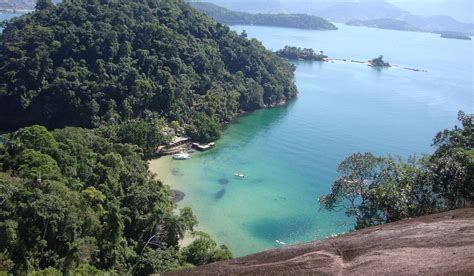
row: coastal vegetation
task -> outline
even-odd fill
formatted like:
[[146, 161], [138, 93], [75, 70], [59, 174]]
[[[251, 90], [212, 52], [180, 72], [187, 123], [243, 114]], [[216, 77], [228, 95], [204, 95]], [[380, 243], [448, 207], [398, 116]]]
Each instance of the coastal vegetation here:
[[329, 57], [325, 55], [324, 54], [323, 50], [318, 53], [313, 50], [314, 49], [308, 48], [302, 48], [291, 46], [286, 46], [282, 49], [277, 51], [276, 54], [281, 57], [294, 60], [297, 59], [307, 60], [314, 61], [323, 61], [325, 60]]
[[377, 58], [372, 59], [368, 61], [370, 66], [375, 67], [390, 67], [390, 65], [389, 63], [384, 61], [383, 58], [383, 56], [382, 55]]
[[289, 14], [285, 13], [277, 14], [255, 14], [243, 12], [232, 11], [214, 4], [205, 2], [191, 2], [191, 5], [200, 11], [205, 13], [216, 20], [218, 22], [231, 25], [257, 25], [282, 27], [317, 30], [337, 30], [337, 27], [325, 19], [320, 17], [304, 14]]
[[5, 29], [0, 37], [0, 125], [3, 131], [35, 124], [43, 125], [50, 129], [72, 126], [92, 128], [102, 125], [115, 125], [132, 120], [151, 120], [162, 117], [168, 122], [175, 121], [190, 129], [201, 129], [192, 118], [208, 116], [213, 129], [215, 122], [221, 125], [231, 120], [240, 110], [249, 111], [293, 98], [297, 93], [293, 78], [294, 66], [264, 48], [260, 41], [247, 39], [244, 33], [240, 35], [192, 8], [185, 1], [76, 1], [66, 0], [56, 5], [47, 0], [40, 0], [35, 12], [18, 17], [4, 24]]
[[120, 274], [132, 274], [145, 275], [156, 272], [168, 271], [230, 258], [232, 253], [225, 247], [217, 247], [210, 237], [203, 234], [187, 247], [180, 247], [179, 241], [187, 231], [192, 232], [198, 222], [189, 207], [176, 212], [171, 191], [149, 172], [147, 162], [142, 159], [142, 151], [138, 146], [112, 142], [90, 130], [70, 127], [49, 132], [45, 127], [34, 125], [3, 136], [4, 142], [0, 146], [0, 262], [0, 270], [20, 274], [43, 269], [58, 270], [63, 273], [76, 272], [87, 266]]
[[356, 229], [392, 222], [407, 218], [421, 216], [467, 206], [474, 201], [474, 151], [472, 147], [474, 116], [459, 112], [458, 118], [462, 126], [439, 132], [433, 140], [433, 144], [436, 148], [435, 154], [418, 157], [412, 155], [407, 161], [399, 157], [377, 157], [370, 153], [355, 153], [340, 163], [338, 168], [339, 176], [332, 185], [331, 193], [318, 199], [322, 206], [329, 210], [343, 208], [348, 216], [354, 217], [356, 221]]

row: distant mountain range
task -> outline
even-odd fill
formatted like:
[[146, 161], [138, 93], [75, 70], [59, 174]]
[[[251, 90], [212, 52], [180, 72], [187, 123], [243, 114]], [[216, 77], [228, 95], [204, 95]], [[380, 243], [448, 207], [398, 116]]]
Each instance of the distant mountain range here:
[[294, 0], [290, 1], [280, 0], [240, 0], [236, 1], [226, 0], [205, 0], [232, 10], [252, 12], [293, 13], [304, 13], [319, 16], [327, 19], [333, 22], [348, 23], [354, 23], [354, 20], [358, 20], [359, 25], [382, 28], [406, 30], [415, 30], [431, 32], [438, 31], [438, 32], [445, 31], [460, 32], [465, 34], [474, 35], [474, 24], [460, 22], [451, 17], [446, 15], [428, 16], [422, 16], [413, 14], [390, 3], [385, 1], [359, 1], [355, 2], [343, 1], [334, 3], [334, 1]]
[[[325, 18], [333, 22], [348, 23], [352, 25], [356, 22], [359, 25], [370, 27], [405, 30], [415, 30], [433, 32], [458, 32], [473, 36], [474, 34], [474, 24], [461, 22], [447, 15], [424, 16], [416, 15], [385, 1], [379, 0], [360, 0], [356, 2], [347, 0], [336, 1], [322, 0], [210, 0], [204, 0], [207, 2], [213, 3], [234, 11], [243, 11], [253, 13], [295, 13], [313, 15]], [[0, 0], [0, 10], [5, 9], [33, 9], [37, 0]], [[426, 2], [427, 7], [437, 3]], [[190, 0], [190, 2], [204, 2], [198, 1]], [[53, 0], [53, 2], [59, 2], [59, 0]]]
[[286, 27], [303, 29], [322, 30], [337, 30], [337, 27], [325, 19], [317, 16], [302, 14], [257, 14], [233, 11], [211, 3], [203, 2], [191, 2], [191, 5], [197, 9], [213, 18], [218, 22], [233, 25], [258, 25], [269, 26]]

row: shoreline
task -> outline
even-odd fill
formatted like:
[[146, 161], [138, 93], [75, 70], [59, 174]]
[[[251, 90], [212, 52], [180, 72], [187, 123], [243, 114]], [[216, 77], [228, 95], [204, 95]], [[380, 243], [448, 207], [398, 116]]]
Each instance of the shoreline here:
[[[152, 173], [154, 178], [162, 182], [162, 184], [168, 187], [173, 194], [177, 191], [183, 193], [181, 186], [176, 182], [171, 180], [173, 174], [170, 166], [172, 160], [170, 156], [164, 156], [148, 160], [148, 170]], [[183, 238], [179, 240], [180, 247], [185, 247], [191, 244], [194, 240], [192, 233], [188, 231], [185, 234]], [[172, 200], [176, 206], [174, 211], [178, 213], [180, 208], [186, 207], [181, 205], [183, 200], [176, 201], [176, 197]], [[195, 230], [200, 229], [200, 224], [199, 222]]]

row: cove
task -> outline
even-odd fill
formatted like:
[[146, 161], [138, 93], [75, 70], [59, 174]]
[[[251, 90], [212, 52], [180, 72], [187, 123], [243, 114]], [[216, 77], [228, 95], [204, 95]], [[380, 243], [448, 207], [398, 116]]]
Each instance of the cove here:
[[[297, 98], [284, 107], [260, 110], [240, 118], [227, 127], [214, 149], [203, 153], [193, 153], [189, 161], [174, 161], [169, 158], [161, 158], [150, 163], [150, 169], [166, 184], [187, 194], [178, 206], [192, 208], [200, 223], [198, 229], [208, 232], [221, 244], [225, 244], [238, 256], [278, 247], [276, 239], [292, 244], [324, 238], [333, 234], [349, 231], [354, 224], [341, 210], [334, 212], [321, 211], [317, 202], [318, 197], [329, 192], [339, 162], [352, 153], [369, 151], [379, 155], [388, 154], [406, 156], [413, 153], [420, 154], [432, 152], [431, 141], [437, 131], [455, 126], [457, 110], [473, 113], [473, 42], [442, 39], [436, 34], [403, 32], [338, 25], [339, 31], [324, 32], [268, 27], [246, 26], [232, 26], [237, 31], [246, 30], [248, 36], [260, 40], [269, 49], [277, 50], [287, 45], [324, 50], [328, 56], [366, 60], [382, 54], [388, 62], [424, 69], [429, 72], [414, 72], [392, 68], [381, 70], [350, 63], [325, 63], [296, 61], [295, 79], [300, 93]], [[244, 173], [245, 179], [235, 179], [232, 174], [237, 171]]]

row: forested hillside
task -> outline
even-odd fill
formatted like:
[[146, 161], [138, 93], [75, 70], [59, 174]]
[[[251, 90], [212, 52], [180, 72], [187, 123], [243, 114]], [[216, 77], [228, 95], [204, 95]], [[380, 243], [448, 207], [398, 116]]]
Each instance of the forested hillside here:
[[205, 13], [221, 23], [235, 25], [239, 24], [244, 25], [255, 25], [272, 26], [294, 28], [318, 30], [337, 30], [337, 27], [325, 19], [320, 17], [306, 14], [287, 14], [283, 13], [277, 14], [265, 14], [261, 13], [255, 14], [250, 13], [233, 11], [211, 3], [203, 2], [192, 2], [191, 5], [197, 9]]
[[232, 255], [225, 247], [220, 248], [205, 234], [199, 232], [196, 240], [188, 247], [180, 248], [179, 241], [186, 231], [192, 231], [197, 222], [189, 207], [174, 213], [175, 206], [169, 189], [154, 178], [148, 170], [148, 164], [142, 160], [141, 149], [137, 146], [113, 143], [95, 133], [100, 131], [75, 128], [67, 128], [50, 132], [41, 126], [32, 126], [4, 136], [3, 144], [0, 144], [0, 240], [0, 271], [8, 271], [20, 274], [50, 267], [62, 272], [83, 271], [93, 274], [96, 268], [121, 274], [137, 274], [142, 275], [227, 259]]
[[197, 116], [208, 117], [207, 121], [222, 123], [230, 120], [239, 109], [251, 110], [294, 97], [296, 93], [293, 77], [294, 67], [264, 48], [258, 40], [249, 40], [197, 11], [183, 1], [176, 0], [130, 1], [108, 1], [66, 0], [56, 6], [47, 0], [40, 0], [36, 12], [16, 18], [4, 25], [5, 29], [0, 38], [0, 125], [3, 130], [38, 124], [53, 128], [68, 126], [96, 127], [102, 124], [114, 124], [137, 118], [155, 118], [160, 116], [186, 124], [192, 124], [191, 118]]

